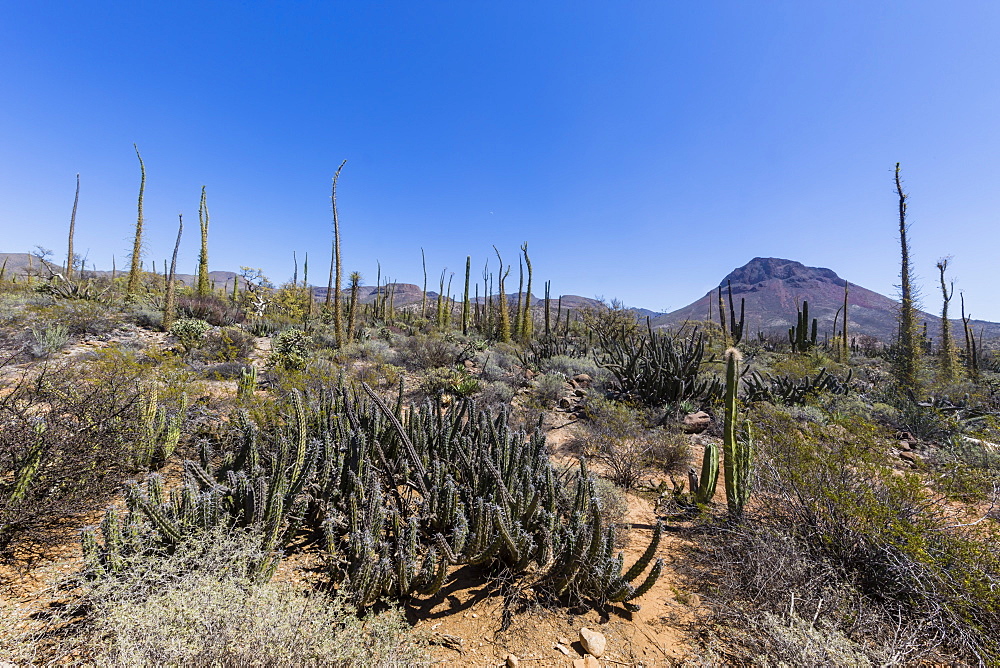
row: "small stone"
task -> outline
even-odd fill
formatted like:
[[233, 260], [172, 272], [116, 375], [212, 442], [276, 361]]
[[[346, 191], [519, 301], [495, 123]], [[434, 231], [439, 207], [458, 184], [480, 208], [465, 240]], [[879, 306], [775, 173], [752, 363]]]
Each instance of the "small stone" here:
[[571, 642], [568, 638], [562, 636], [557, 639], [558, 643], [562, 644], [563, 645], [568, 646], [572, 643]]
[[607, 642], [605, 637], [602, 633], [583, 627], [579, 631], [580, 638], [580, 642], [586, 652], [598, 658], [602, 657], [605, 651]]
[[578, 397], [586, 397], [588, 393], [587, 390], [583, 389], [577, 389], [574, 391], [574, 395]]
[[583, 387], [587, 387], [591, 384], [592, 380], [591, 376], [584, 373], [573, 376], [572, 380]]
[[704, 432], [709, 426], [712, 420], [708, 413], [699, 410], [698, 412], [690, 413], [683, 418], [682, 428], [685, 433], [694, 434]]
[[475, 364], [472, 360], [464, 360], [464, 365], [466, 369], [470, 369], [474, 368]]
[[900, 440], [898, 443], [898, 448], [903, 451], [909, 451], [912, 449], [909, 441], [905, 440]]
[[572, 403], [567, 397], [564, 397], [559, 400], [559, 404], [560, 408], [567, 409], [571, 407]]
[[696, 608], [700, 607], [701, 601], [700, 596], [696, 593], [691, 593], [687, 595], [685, 603], [692, 608]]
[[524, 369], [523, 375], [527, 380], [531, 380], [536, 376], [535, 372], [529, 369]]
[[583, 658], [573, 660], [573, 668], [601, 668], [600, 662], [593, 656], [589, 654]]
[[920, 456], [912, 452], [906, 451], [899, 454], [900, 458], [906, 461], [915, 466], [921, 464], [923, 460]]
[[563, 654], [569, 656], [571, 652], [568, 647], [560, 643], [558, 643], [553, 647]]
[[506, 664], [507, 668], [518, 668], [520, 664], [519, 658], [513, 654], [508, 654], [506, 658]]

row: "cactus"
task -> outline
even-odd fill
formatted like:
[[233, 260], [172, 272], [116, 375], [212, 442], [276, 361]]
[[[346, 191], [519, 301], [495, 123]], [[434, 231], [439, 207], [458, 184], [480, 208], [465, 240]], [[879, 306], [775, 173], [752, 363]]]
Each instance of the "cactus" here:
[[531, 304], [533, 277], [532, 267], [528, 252], [528, 245], [525, 241], [521, 248], [527, 269], [527, 291], [525, 297], [524, 310], [521, 316], [521, 323], [520, 338], [525, 344], [531, 340], [533, 333], [533, 319], [531, 309]]
[[130, 261], [130, 266], [126, 290], [128, 296], [134, 295], [138, 290], [141, 267], [143, 220], [143, 209], [146, 174], [143, 161], [136, 144], [134, 148], [140, 165], [141, 177], [138, 199], [138, 213], [133, 248]]
[[[699, 504], [706, 504], [710, 503], [715, 493], [717, 485], [719, 466], [719, 449], [717, 445], [713, 443], [707, 443], [704, 450], [703, 461], [700, 478], [696, 488], [691, 490], [694, 495], [694, 501]], [[692, 478], [692, 486], [694, 482]]]
[[201, 196], [199, 208], [199, 220], [201, 240], [201, 244], [198, 261], [197, 282], [197, 293], [199, 297], [207, 297], [210, 292], [210, 281], [208, 263], [208, 244], [209, 212], [207, 206], [207, 199], [206, 186], [202, 185]]
[[511, 429], [506, 413], [484, 412], [468, 399], [445, 409], [439, 402], [395, 410], [365, 384], [360, 392], [341, 387], [290, 396], [284, 423], [261, 429], [241, 410], [230, 420], [230, 453], [219, 459], [207, 443], [200, 450], [200, 461], [185, 461], [183, 486], [166, 492], [160, 476], [150, 476], [144, 485], [130, 487], [125, 512], [108, 511], [102, 544], [90, 530], [82, 536], [88, 563], [95, 574], [114, 570], [125, 555], [140, 550], [165, 549], [214, 527], [255, 531], [268, 557], [253, 567], [253, 576], [268, 578], [281, 555], [299, 538], [310, 537], [323, 547], [330, 580], [352, 595], [357, 605], [366, 605], [384, 596], [434, 595], [440, 591], [453, 564], [485, 564], [512, 574], [528, 574], [530, 585], [568, 598], [620, 603], [634, 610], [632, 600], [644, 593], [660, 573], [660, 565], [650, 568], [660, 536], [659, 527], [644, 555], [626, 571], [622, 556], [614, 554], [614, 527], [603, 527], [591, 477], [582, 461], [574, 496], [559, 487], [539, 429], [530, 435]]
[[705, 349], [705, 337], [696, 330], [685, 341], [653, 330], [647, 319], [647, 336], [623, 336], [619, 333], [599, 332], [602, 351], [597, 354], [597, 362], [615, 376], [619, 393], [650, 406], [673, 404], [688, 398], [713, 398], [722, 391], [722, 383], [716, 379], [699, 379], [699, 372]]
[[471, 256], [467, 256], [465, 276], [462, 316], [462, 334], [467, 335], [470, 322], [470, 300], [469, 293], [471, 266]]
[[802, 310], [797, 309], [797, 324], [788, 330], [789, 341], [792, 348], [792, 352], [806, 352], [815, 346], [817, 341], [817, 330], [818, 326], [817, 319], [813, 318], [811, 326], [811, 336], [808, 332], [809, 326], [809, 310], [807, 301], [803, 301]]
[[726, 350], [726, 389], [724, 401], [724, 419], [723, 444], [726, 496], [730, 514], [734, 517], [740, 517], [749, 495], [749, 477], [752, 454], [752, 443], [749, 432], [749, 422], [747, 426], [747, 437], [742, 440], [737, 438], [736, 424], [738, 417], [738, 393], [740, 353], [734, 348]]
[[241, 402], [245, 402], [254, 396], [254, 393], [257, 388], [257, 369], [253, 364], [242, 369], [240, 377], [237, 381], [237, 399]]

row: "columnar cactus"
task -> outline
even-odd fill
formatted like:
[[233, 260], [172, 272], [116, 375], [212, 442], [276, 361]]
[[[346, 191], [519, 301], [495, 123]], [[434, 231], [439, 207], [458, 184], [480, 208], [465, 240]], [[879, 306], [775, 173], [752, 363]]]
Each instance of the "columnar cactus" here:
[[749, 494], [749, 477], [752, 454], [752, 444], [748, 430], [746, 439], [739, 439], [737, 435], [738, 403], [737, 395], [739, 379], [739, 363], [742, 357], [734, 347], [726, 350], [726, 391], [724, 401], [725, 412], [723, 438], [724, 463], [726, 496], [730, 514], [736, 517], [741, 515]]

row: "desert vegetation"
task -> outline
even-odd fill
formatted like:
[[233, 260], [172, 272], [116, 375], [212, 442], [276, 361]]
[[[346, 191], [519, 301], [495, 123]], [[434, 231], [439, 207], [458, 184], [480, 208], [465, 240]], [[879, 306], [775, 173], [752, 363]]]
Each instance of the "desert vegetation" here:
[[[520, 247], [518, 293], [509, 294], [512, 267], [495, 247], [479, 281], [467, 256], [460, 296], [442, 271], [436, 296], [423, 287], [415, 300], [380, 272], [367, 299], [356, 271], [345, 282], [336, 191], [343, 163], [332, 180], [333, 238], [328, 291], [320, 296], [304, 275], [278, 286], [249, 265], [225, 287], [210, 282], [207, 191], [201, 190], [199, 271], [189, 286], [176, 279], [177, 244], [162, 273], [142, 269], [145, 168], [142, 158], [135, 242], [128, 273], [87, 271], [73, 256], [74, 207], [66, 266], [55, 266], [41, 250], [23, 271], [0, 269], [0, 571], [7, 591], [0, 623], [0, 653], [16, 662], [93, 662], [112, 665], [227, 664], [419, 665], [436, 652], [463, 652], [462, 639], [414, 625], [428, 602], [445, 601], [461, 576], [498, 600], [500, 631], [526, 610], [595, 611], [624, 620], [639, 612], [684, 629], [686, 640], [670, 661], [698, 664], [881, 665], [938, 662], [985, 664], [1000, 661], [1000, 558], [997, 553], [1000, 416], [1000, 360], [962, 317], [965, 347], [952, 343], [946, 259], [938, 263], [945, 334], [936, 343], [915, 327], [904, 191], [896, 168], [904, 291], [897, 340], [876, 341], [851, 324], [849, 285], [832, 331], [823, 332], [803, 301], [786, 336], [745, 330], [745, 305], [719, 286], [714, 318], [662, 329], [617, 303], [566, 308], [545, 282], [544, 298], [536, 298], [527, 242]], [[56, 559], [66, 568], [47, 581], [43, 607], [14, 605], [28, 578]], [[658, 594], [667, 568], [676, 600], [703, 602], [679, 622]], [[629, 528], [632, 506], [645, 513], [646, 533]]]

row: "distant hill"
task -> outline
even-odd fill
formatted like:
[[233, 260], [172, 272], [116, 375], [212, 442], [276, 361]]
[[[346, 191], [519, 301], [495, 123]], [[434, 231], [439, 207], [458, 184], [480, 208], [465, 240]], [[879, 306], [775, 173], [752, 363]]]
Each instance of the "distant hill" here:
[[[811, 267], [786, 259], [758, 257], [733, 271], [719, 282], [728, 309], [727, 284], [731, 282], [735, 309], [738, 315], [741, 299], [745, 300], [746, 333], [753, 335], [757, 332], [784, 334], [795, 321], [798, 306], [808, 300], [811, 318], [817, 318], [820, 338], [832, 332], [834, 316], [843, 303], [845, 281], [830, 269]], [[849, 289], [849, 328], [854, 335], [867, 334], [887, 342], [895, 336], [897, 301], [851, 282]], [[653, 327], [678, 327], [686, 321], [707, 320], [711, 309], [713, 319], [718, 322], [718, 292], [715, 288], [693, 303], [669, 313], [652, 318]], [[929, 336], [937, 338], [941, 317], [925, 312], [918, 312], [918, 327], [927, 322]], [[984, 338], [1000, 337], [1000, 323], [972, 320], [977, 335], [982, 329]], [[957, 336], [962, 336], [962, 323], [956, 318], [951, 324]], [[952, 303], [957, 316], [957, 302]]]

